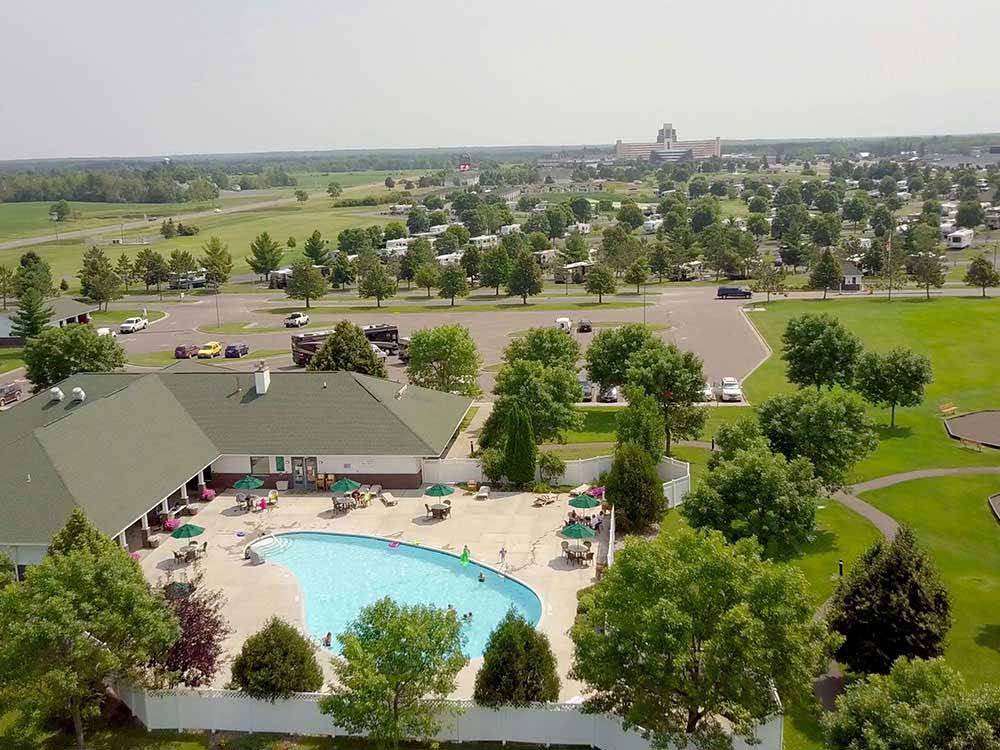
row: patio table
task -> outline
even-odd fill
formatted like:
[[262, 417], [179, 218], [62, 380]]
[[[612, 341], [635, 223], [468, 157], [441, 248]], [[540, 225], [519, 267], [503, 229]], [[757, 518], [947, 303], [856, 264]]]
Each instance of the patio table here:
[[451, 507], [450, 505], [439, 503], [430, 506], [432, 513], [435, 517], [442, 517], [446, 516], [450, 513]]

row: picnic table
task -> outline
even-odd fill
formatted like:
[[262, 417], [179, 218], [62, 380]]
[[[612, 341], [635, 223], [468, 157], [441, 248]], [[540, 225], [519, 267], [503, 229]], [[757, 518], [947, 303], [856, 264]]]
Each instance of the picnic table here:
[[577, 542], [569, 545], [566, 549], [567, 556], [571, 561], [580, 562], [582, 563], [586, 559], [587, 555], [591, 550], [591, 548], [584, 544]]
[[451, 506], [447, 504], [437, 503], [430, 506], [433, 517], [438, 518], [444, 518], [450, 514]]

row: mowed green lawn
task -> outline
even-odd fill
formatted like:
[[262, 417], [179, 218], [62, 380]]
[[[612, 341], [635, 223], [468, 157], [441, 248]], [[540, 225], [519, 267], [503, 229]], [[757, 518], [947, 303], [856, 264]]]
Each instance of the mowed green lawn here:
[[951, 402], [962, 412], [986, 408], [1000, 408], [1000, 358], [996, 342], [1000, 341], [1000, 301], [971, 296], [925, 299], [897, 299], [889, 302], [881, 298], [777, 301], [764, 306], [766, 311], [750, 313], [749, 317], [776, 352], [743, 383], [750, 401], [759, 404], [770, 394], [795, 388], [785, 379], [785, 364], [781, 357], [781, 337], [789, 318], [808, 312], [834, 314], [871, 350], [882, 351], [902, 345], [931, 358], [935, 380], [927, 389], [925, 402], [917, 408], [897, 409], [896, 429], [889, 430], [889, 409], [870, 409], [879, 428], [881, 443], [875, 454], [858, 465], [851, 478], [855, 481], [921, 468], [1000, 464], [1000, 452], [986, 449], [982, 453], [966, 449], [947, 435], [938, 412], [940, 404]]
[[971, 684], [1000, 684], [1000, 527], [987, 506], [987, 496], [1000, 492], [1000, 475], [966, 475], [916, 480], [865, 493], [862, 498], [915, 530], [920, 543], [931, 555], [950, 593], [953, 623], [947, 640], [946, 659], [962, 672]]

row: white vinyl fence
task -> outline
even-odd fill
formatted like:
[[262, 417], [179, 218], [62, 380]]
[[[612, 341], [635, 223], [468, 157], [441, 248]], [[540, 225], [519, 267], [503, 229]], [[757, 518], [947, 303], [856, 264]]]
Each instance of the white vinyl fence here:
[[[422, 464], [422, 477], [424, 483], [454, 483], [470, 481], [482, 482], [486, 481], [482, 472], [480, 460], [472, 458], [457, 458], [453, 459], [423, 459]], [[669, 508], [673, 508], [682, 503], [684, 497], [690, 489], [690, 468], [688, 463], [665, 457], [657, 466], [657, 472], [663, 482], [663, 492]], [[595, 483], [601, 474], [610, 470], [613, 460], [613, 456], [607, 455], [584, 459], [567, 460], [565, 471], [556, 479], [555, 484], [575, 486]]]
[[[250, 698], [236, 691], [216, 690], [194, 690], [144, 691], [125, 686], [118, 689], [119, 697], [149, 730], [189, 730], [259, 732], [320, 736], [341, 736], [346, 734], [319, 711], [320, 694], [299, 694], [290, 699], [271, 703]], [[510, 742], [573, 745], [611, 750], [650, 750], [650, 743], [638, 732], [624, 729], [616, 718], [607, 715], [582, 713], [578, 704], [543, 704], [522, 708], [487, 709], [469, 701], [453, 701], [450, 707], [462, 711], [457, 715], [446, 715], [436, 740], [444, 742]], [[757, 750], [782, 750], [783, 716], [776, 715], [757, 730]], [[751, 750], [744, 741], [736, 739], [735, 750]]]

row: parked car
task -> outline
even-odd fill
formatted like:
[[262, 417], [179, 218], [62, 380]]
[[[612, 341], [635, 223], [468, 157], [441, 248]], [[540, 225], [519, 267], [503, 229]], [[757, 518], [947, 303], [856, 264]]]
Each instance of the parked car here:
[[296, 312], [289, 315], [284, 319], [284, 324], [286, 328], [295, 327], [301, 327], [307, 325], [310, 321], [308, 314]]
[[706, 382], [703, 391], [703, 402], [709, 402], [714, 401], [716, 397], [714, 386], [711, 382]]
[[245, 343], [240, 342], [238, 343], [232, 343], [226, 346], [224, 354], [225, 358], [240, 358], [249, 354], [249, 346]]
[[374, 343], [369, 342], [369, 345], [377, 358], [383, 361], [387, 360], [388, 354], [384, 350]]
[[573, 329], [573, 325], [572, 320], [566, 317], [561, 317], [556, 319], [555, 326], [557, 329], [566, 333], [571, 333]]
[[591, 320], [580, 320], [577, 325], [577, 333], [587, 333], [592, 332], [593, 329]]
[[593, 385], [586, 377], [581, 377], [577, 379], [582, 390], [582, 394], [581, 401], [587, 402], [591, 401], [593, 394]]
[[175, 347], [174, 356], [177, 359], [186, 359], [195, 358], [198, 356], [200, 348], [198, 345], [189, 344], [185, 344]]
[[603, 403], [616, 403], [619, 399], [619, 391], [616, 385], [608, 388], [603, 388], [598, 392], [597, 401]]
[[198, 358], [212, 358], [220, 356], [222, 353], [222, 345], [218, 342], [212, 341], [205, 344], [199, 349], [197, 354]]
[[96, 329], [98, 337], [105, 337], [117, 338], [117, 332], [108, 327], [100, 327]]
[[0, 385], [0, 406], [6, 405], [18, 401], [21, 396], [22, 390], [20, 385], [16, 383], [8, 383], [10, 384]]
[[747, 299], [752, 298], [752, 291], [745, 287], [735, 287], [723, 286], [718, 288], [717, 293], [717, 299], [740, 298]]
[[143, 329], [147, 328], [149, 322], [147, 318], [141, 317], [129, 317], [119, 327], [119, 332], [124, 334], [133, 333]]
[[721, 382], [720, 395], [720, 400], [725, 401], [742, 401], [743, 397], [742, 390], [739, 381], [734, 377], [724, 377]]

